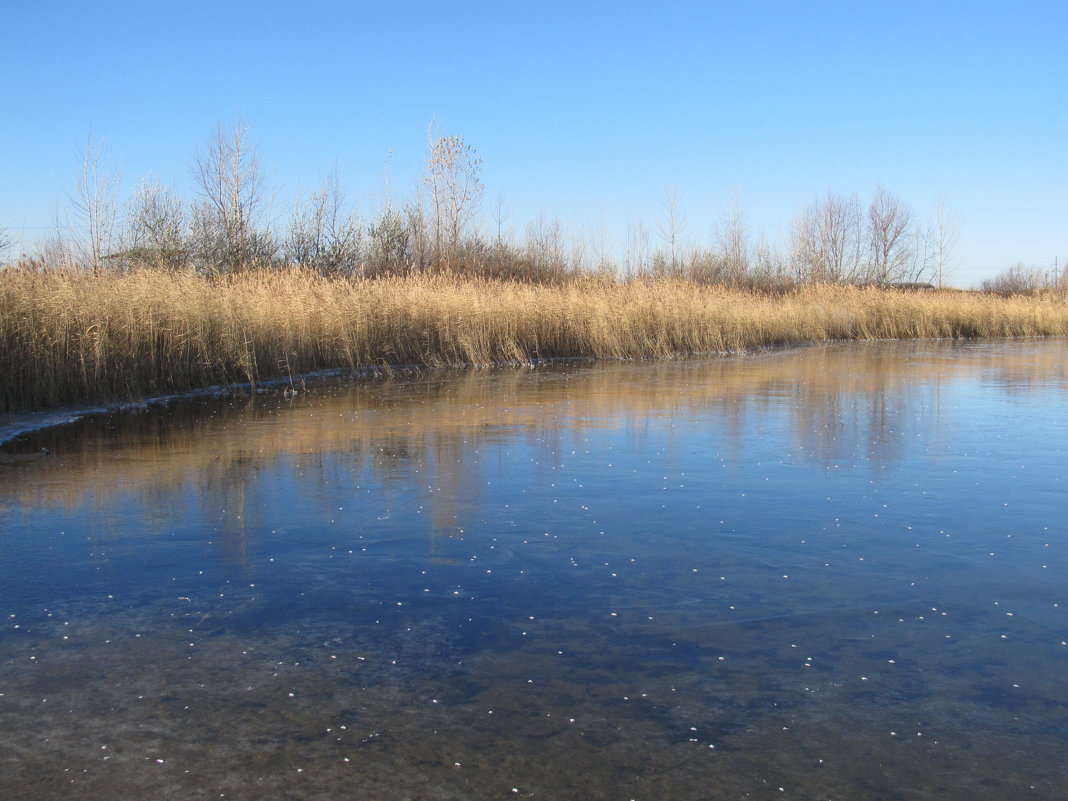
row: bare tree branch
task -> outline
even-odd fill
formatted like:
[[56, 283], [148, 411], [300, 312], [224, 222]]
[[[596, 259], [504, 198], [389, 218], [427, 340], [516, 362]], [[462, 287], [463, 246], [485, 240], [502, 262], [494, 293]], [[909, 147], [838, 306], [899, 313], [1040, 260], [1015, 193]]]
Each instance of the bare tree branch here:
[[744, 210], [741, 204], [739, 192], [733, 191], [730, 199], [724, 207], [716, 231], [723, 272], [728, 282], [734, 284], [742, 284], [749, 267], [749, 237]]
[[664, 195], [662, 202], [663, 215], [658, 225], [658, 231], [667, 246], [667, 253], [666, 266], [673, 275], [680, 274], [682, 267], [682, 260], [681, 256], [683, 245], [682, 240], [685, 234], [685, 217], [680, 208], [680, 196], [678, 190], [674, 188], [665, 188]]
[[435, 251], [435, 261], [442, 265], [452, 267], [460, 248], [464, 236], [473, 221], [484, 192], [484, 187], [480, 179], [482, 163], [475, 150], [458, 135], [439, 137], [432, 145], [425, 181], [431, 193], [432, 217]]
[[877, 189], [869, 207], [868, 216], [869, 250], [870, 254], [869, 279], [881, 284], [911, 280], [914, 276], [913, 215], [909, 207], [895, 195], [880, 185]]
[[944, 197], [940, 197], [929, 218], [925, 241], [925, 249], [936, 285], [941, 288], [945, 279], [956, 265], [959, 256], [957, 251], [960, 235], [960, 216], [946, 201]]
[[110, 254], [115, 242], [119, 185], [121, 181], [121, 173], [109, 167], [105, 146], [96, 142], [89, 134], [77, 182], [76, 193], [71, 199], [75, 221], [73, 225], [68, 226], [77, 259], [83, 266], [93, 270], [102, 268], [104, 258]]
[[209, 269], [229, 271], [271, 262], [276, 249], [269, 232], [258, 227], [258, 219], [262, 204], [263, 180], [255, 148], [246, 142], [247, 128], [239, 123], [229, 132], [220, 127], [216, 129], [205, 150], [195, 154], [192, 165], [192, 176], [202, 201], [192, 209], [196, 251]]

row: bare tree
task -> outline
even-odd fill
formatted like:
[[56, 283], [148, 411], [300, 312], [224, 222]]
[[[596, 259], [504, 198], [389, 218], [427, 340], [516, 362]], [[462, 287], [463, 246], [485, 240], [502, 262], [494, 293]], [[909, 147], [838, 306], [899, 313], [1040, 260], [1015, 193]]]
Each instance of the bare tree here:
[[940, 197], [929, 218], [924, 245], [926, 262], [937, 286], [941, 288], [946, 278], [958, 261], [957, 248], [960, 236], [960, 218], [956, 210], [947, 204], [944, 197]]
[[375, 276], [404, 274], [425, 268], [430, 259], [425, 214], [421, 199], [417, 198], [400, 207], [395, 206], [392, 187], [392, 152], [390, 149], [383, 169], [381, 194], [376, 218], [367, 226], [368, 240], [362, 269], [365, 274]]
[[788, 267], [780, 256], [762, 233], [757, 240], [753, 248], [750, 270], [750, 279], [753, 284], [768, 286], [786, 284], [789, 280], [789, 274]]
[[460, 248], [464, 236], [473, 221], [484, 192], [484, 187], [480, 178], [482, 163], [475, 150], [458, 135], [449, 135], [431, 141], [431, 149], [425, 181], [429, 189], [432, 208], [431, 224], [433, 232], [436, 262], [441, 265], [452, 267]]
[[658, 226], [658, 232], [663, 240], [667, 250], [664, 267], [673, 275], [679, 274], [682, 268], [682, 260], [683, 238], [685, 234], [685, 218], [680, 206], [680, 196], [678, 190], [674, 188], [665, 188], [662, 202], [663, 214]]
[[915, 276], [914, 246], [912, 241], [914, 220], [911, 209], [895, 195], [880, 185], [877, 189], [868, 209], [869, 269], [869, 280], [884, 284], [896, 281], [907, 281]]
[[860, 270], [861, 256], [861, 221], [860, 202], [856, 195], [844, 196], [829, 193], [820, 206], [819, 221], [819, 229], [827, 281], [853, 280]]
[[406, 202], [399, 214], [403, 223], [406, 239], [405, 245], [407, 265], [410, 270], [421, 271], [431, 265], [432, 255], [431, 228], [425, 212], [425, 206], [420, 198]]
[[230, 132], [218, 127], [209, 141], [206, 150], [196, 153], [192, 166], [192, 174], [201, 202], [194, 207], [192, 223], [198, 254], [206, 263], [206, 268], [228, 271], [270, 262], [276, 249], [269, 232], [257, 228], [263, 200], [263, 180], [255, 148], [246, 141], [247, 131], [246, 126], [238, 124]]
[[512, 215], [511, 209], [506, 204], [503, 192], [499, 191], [495, 199], [493, 210], [493, 219], [495, 231], [494, 245], [499, 248], [504, 246], [508, 240], [505, 235], [506, 226]]
[[410, 270], [416, 260], [414, 250], [416, 243], [413, 233], [422, 229], [421, 212], [414, 206], [400, 211], [387, 204], [375, 221], [368, 227], [369, 243], [365, 269], [368, 273], [374, 275], [401, 274]]
[[820, 239], [818, 202], [814, 202], [801, 210], [794, 221], [792, 230], [791, 263], [795, 279], [800, 283], [820, 282], [824, 260]]
[[566, 273], [568, 264], [565, 241], [559, 217], [550, 217], [542, 210], [536, 219], [530, 222], [527, 227], [527, 253], [532, 269], [532, 273], [544, 280], [561, 277]]
[[627, 245], [624, 257], [624, 267], [625, 273], [628, 277], [639, 276], [645, 274], [650, 263], [649, 252], [649, 239], [648, 232], [641, 220], [630, 220], [627, 227]]
[[322, 196], [314, 193], [308, 201], [298, 194], [286, 230], [282, 246], [282, 255], [287, 264], [310, 266], [314, 264], [322, 247], [325, 210], [320, 204]]
[[605, 210], [603, 206], [599, 211], [596, 233], [596, 259], [595, 270], [599, 273], [607, 275], [615, 272], [616, 267], [613, 248], [610, 243], [608, 224]]
[[160, 267], [166, 269], [177, 269], [186, 263], [189, 255], [187, 238], [186, 219], [182, 201], [156, 179], [145, 179], [137, 189], [128, 204], [126, 229], [124, 235], [125, 260], [131, 264]]
[[1023, 294], [1031, 294], [1045, 290], [1056, 289], [1058, 285], [1057, 276], [1035, 267], [1027, 267], [1022, 262], [1015, 265], [1003, 271], [992, 278], [983, 280], [981, 284], [982, 291], [1004, 295]]
[[749, 265], [749, 237], [744, 210], [741, 204], [739, 194], [735, 191], [723, 209], [720, 221], [716, 229], [717, 243], [722, 263], [722, 269], [727, 281], [733, 284], [739, 284], [744, 281]]
[[860, 205], [856, 195], [846, 196], [829, 193], [824, 198], [814, 201], [801, 212], [794, 225], [793, 259], [795, 275], [798, 280], [818, 283], [854, 280], [860, 269], [861, 226], [860, 221]]
[[362, 230], [360, 221], [355, 212], [345, 210], [345, 197], [336, 166], [325, 179], [319, 189], [306, 200], [298, 199], [288, 227], [283, 247], [284, 256], [287, 262], [308, 267], [324, 274], [350, 274], [359, 270], [362, 254]]
[[119, 184], [122, 176], [108, 165], [106, 149], [89, 135], [87, 142], [77, 183], [75, 195], [71, 197], [74, 221], [68, 228], [76, 258], [85, 267], [98, 270], [104, 266], [104, 258], [110, 254], [115, 243]]

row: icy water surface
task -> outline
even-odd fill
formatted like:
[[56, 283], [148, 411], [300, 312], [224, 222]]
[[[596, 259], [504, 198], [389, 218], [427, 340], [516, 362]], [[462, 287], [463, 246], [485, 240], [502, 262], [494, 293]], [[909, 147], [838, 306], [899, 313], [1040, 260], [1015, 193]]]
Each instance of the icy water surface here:
[[211, 401], [93, 418], [8, 442], [0, 453], [0, 799], [541, 799], [941, 801], [1068, 798], [1068, 341], [999, 343], [885, 343], [829, 346], [744, 358], [666, 363], [592, 365], [317, 386], [304, 396]]

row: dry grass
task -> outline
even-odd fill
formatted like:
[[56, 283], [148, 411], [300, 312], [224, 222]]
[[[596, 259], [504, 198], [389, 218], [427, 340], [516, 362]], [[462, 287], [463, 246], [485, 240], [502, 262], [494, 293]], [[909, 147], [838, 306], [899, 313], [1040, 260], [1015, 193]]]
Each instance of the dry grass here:
[[123, 275], [8, 270], [0, 273], [0, 372], [6, 379], [0, 392], [0, 411], [138, 397], [238, 381], [254, 381], [336, 367], [356, 369], [374, 366], [518, 363], [563, 356], [603, 358], [654, 357], [739, 351], [781, 344], [847, 339], [1068, 335], [1068, 304], [1058, 296], [1001, 298], [968, 293], [906, 293], [855, 287], [809, 287], [778, 297], [670, 280], [618, 282], [596, 277], [552, 287], [445, 276], [369, 279], [333, 279], [302, 271], [251, 272], [217, 279], [147, 270]]

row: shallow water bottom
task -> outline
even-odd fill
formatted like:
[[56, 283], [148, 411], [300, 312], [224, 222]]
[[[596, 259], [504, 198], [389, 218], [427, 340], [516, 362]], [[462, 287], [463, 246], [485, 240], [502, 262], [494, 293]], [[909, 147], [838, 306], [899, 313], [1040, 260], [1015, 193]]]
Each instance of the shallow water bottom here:
[[[3, 783], [18, 798], [318, 798], [460, 799], [510, 797], [617, 799], [819, 798], [892, 799], [1057, 798], [1065, 788], [1063, 765], [1068, 699], [1049, 664], [1064, 665], [1066, 649], [1039, 615], [1005, 624], [1004, 615], [956, 600], [943, 610], [915, 602], [843, 607], [836, 591], [816, 603], [817, 586], [798, 589], [806, 608], [784, 611], [782, 599], [751, 594], [754, 586], [791, 580], [735, 565], [728, 582], [699, 568], [636, 604], [633, 589], [646, 583], [636, 568], [614, 592], [597, 585], [596, 598], [576, 589], [545, 600], [526, 594], [544, 587], [537, 559], [517, 570], [512, 557], [495, 568], [511, 571], [512, 602], [493, 597], [500, 585], [474, 582], [455, 566], [430, 570], [429, 593], [403, 586], [386, 595], [339, 587], [347, 569], [290, 588], [274, 584], [213, 588], [191, 581], [162, 603], [127, 603], [116, 597], [55, 609], [6, 632], [0, 665]], [[278, 609], [269, 599], [279, 593], [294, 604]]]

